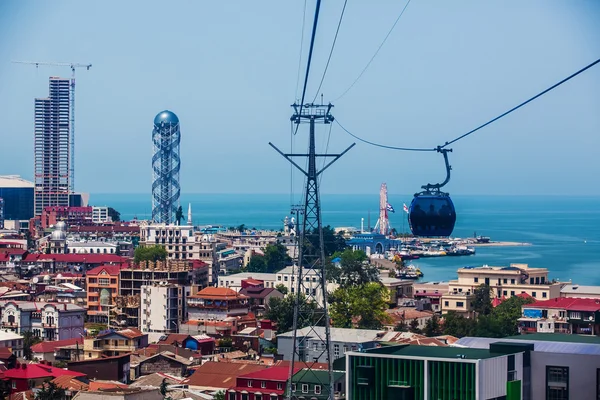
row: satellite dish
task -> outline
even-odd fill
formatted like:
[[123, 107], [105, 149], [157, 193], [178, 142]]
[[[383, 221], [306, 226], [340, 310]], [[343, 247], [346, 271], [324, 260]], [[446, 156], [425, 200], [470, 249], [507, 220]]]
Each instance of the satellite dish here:
[[37, 284], [39, 282], [39, 278], [38, 277], [34, 277], [32, 281], [33, 281], [34, 284]]
[[194, 357], [192, 356], [190, 356], [189, 359], [189, 361], [192, 361], [190, 362], [194, 361]]
[[55, 277], [58, 279], [62, 279], [63, 275], [62, 277], [62, 274], [59, 274]]

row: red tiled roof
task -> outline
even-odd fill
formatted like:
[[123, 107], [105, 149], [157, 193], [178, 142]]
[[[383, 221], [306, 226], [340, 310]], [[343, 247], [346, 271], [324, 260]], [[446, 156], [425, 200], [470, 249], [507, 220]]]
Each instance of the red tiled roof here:
[[126, 337], [130, 339], [141, 337], [145, 335], [144, 333], [139, 330], [135, 328], [128, 328], [126, 329], [112, 332], [108, 332], [97, 336], [99, 338], [114, 334], [115, 334]]
[[0, 360], [6, 360], [13, 356], [13, 354], [10, 348], [6, 347], [0, 347]]
[[89, 391], [97, 391], [101, 389], [118, 389], [116, 388], [125, 389], [129, 387], [129, 386], [125, 384], [117, 382], [107, 381], [90, 381], [89, 386]]
[[102, 271], [106, 271], [107, 274], [113, 276], [119, 276], [121, 268], [121, 265], [102, 265], [89, 270], [87, 273], [88, 276], [95, 276], [99, 275]]
[[34, 379], [50, 377], [56, 378], [63, 375], [80, 376], [86, 376], [82, 373], [53, 367], [41, 364], [19, 364], [16, 368], [8, 370], [4, 372], [5, 379]]
[[527, 293], [524, 292], [517, 295], [517, 297], [528, 299], [526, 298], [533, 298], [532, 296]]
[[572, 311], [589, 311], [591, 312], [600, 311], [600, 299], [584, 298], [561, 298], [563, 297], [539, 301], [522, 306], [525, 308], [541, 308], [562, 309]]
[[184, 382], [191, 386], [210, 387], [226, 389], [236, 384], [236, 378], [241, 375], [266, 369], [269, 366], [256, 364], [249, 364], [222, 362], [215, 362], [209, 361], [194, 370], [196, 371]]
[[273, 292], [277, 290], [273, 288], [256, 288], [251, 287], [247, 288], [241, 289], [239, 293], [249, 297], [250, 298], [263, 299]]
[[168, 334], [166, 339], [165, 340], [161, 340], [157, 343], [160, 344], [169, 344], [171, 345], [175, 343], [183, 344], [183, 342], [187, 339], [191, 337], [190, 335], [186, 334], [176, 334], [170, 333], [172, 334]]
[[[261, 370], [255, 371], [239, 376], [239, 378], [255, 379], [275, 381], [285, 381], [289, 378], [290, 368], [286, 366], [276, 366]], [[295, 366], [294, 370], [294, 374], [303, 369]]]
[[83, 340], [80, 336], [79, 338], [75, 338], [55, 341], [44, 341], [36, 344], [31, 347], [32, 353], [53, 353], [57, 348], [61, 347], [74, 345], [78, 343], [83, 346]]
[[72, 391], [87, 391], [89, 387], [88, 384], [78, 379], [74, 376], [70, 375], [65, 375], [58, 377], [51, 381], [57, 386], [57, 387]]
[[221, 287], [208, 287], [195, 294], [197, 295], [190, 296], [190, 298], [194, 298], [215, 299], [219, 300], [242, 299], [248, 298], [229, 288]]

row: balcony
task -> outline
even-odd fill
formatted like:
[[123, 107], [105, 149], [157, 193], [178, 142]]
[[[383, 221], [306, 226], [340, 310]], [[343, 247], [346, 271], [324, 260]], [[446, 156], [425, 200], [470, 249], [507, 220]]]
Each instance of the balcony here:
[[42, 327], [47, 329], [50, 328], [55, 328], [57, 327], [56, 323], [50, 323], [44, 322], [40, 324], [42, 325]]
[[0, 324], [4, 327], [15, 328], [19, 325], [15, 322], [6, 322], [4, 321]]

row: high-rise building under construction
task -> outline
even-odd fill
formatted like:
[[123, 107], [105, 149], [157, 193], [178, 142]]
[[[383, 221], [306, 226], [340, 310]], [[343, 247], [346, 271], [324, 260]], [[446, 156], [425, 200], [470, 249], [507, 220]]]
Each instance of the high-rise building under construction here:
[[35, 99], [34, 179], [35, 186], [34, 195], [34, 207], [35, 215], [41, 215], [43, 208], [49, 206], [69, 206], [70, 170], [70, 91], [70, 80], [56, 77], [49, 77], [49, 97]]

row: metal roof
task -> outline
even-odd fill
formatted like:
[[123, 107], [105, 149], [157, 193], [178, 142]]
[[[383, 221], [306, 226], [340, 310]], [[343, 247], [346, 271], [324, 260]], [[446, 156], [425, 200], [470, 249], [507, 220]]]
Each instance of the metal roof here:
[[26, 180], [22, 178], [18, 175], [5, 175], [0, 177], [0, 188], [34, 188], [34, 183]]
[[[581, 339], [582, 335], [567, 335], [545, 334], [548, 335], [547, 339], [538, 339], [534, 338], [544, 334], [539, 334], [537, 335], [525, 335], [522, 339], [506, 338], [499, 339], [495, 338], [463, 337], [457, 341], [454, 346], [464, 347], [474, 349], [489, 349], [489, 344], [498, 342], [527, 343], [534, 344], [534, 351], [554, 353], [583, 354], [600, 355], [600, 338], [587, 337], [591, 339], [595, 339], [596, 343], [585, 343], [586, 339]], [[574, 336], [573, 341], [565, 341], [564, 336]], [[556, 336], [553, 342], [551, 336]]]
[[[381, 341], [387, 331], [383, 330], [370, 330], [360, 329], [338, 328], [330, 328], [331, 341], [335, 342], [356, 343], [360, 343]], [[324, 329], [326, 328], [317, 326], [312, 328], [306, 327], [298, 331], [297, 335], [299, 336], [314, 337], [316, 339], [323, 338], [325, 334]], [[279, 337], [292, 337], [294, 331], [288, 331], [277, 336]]]

